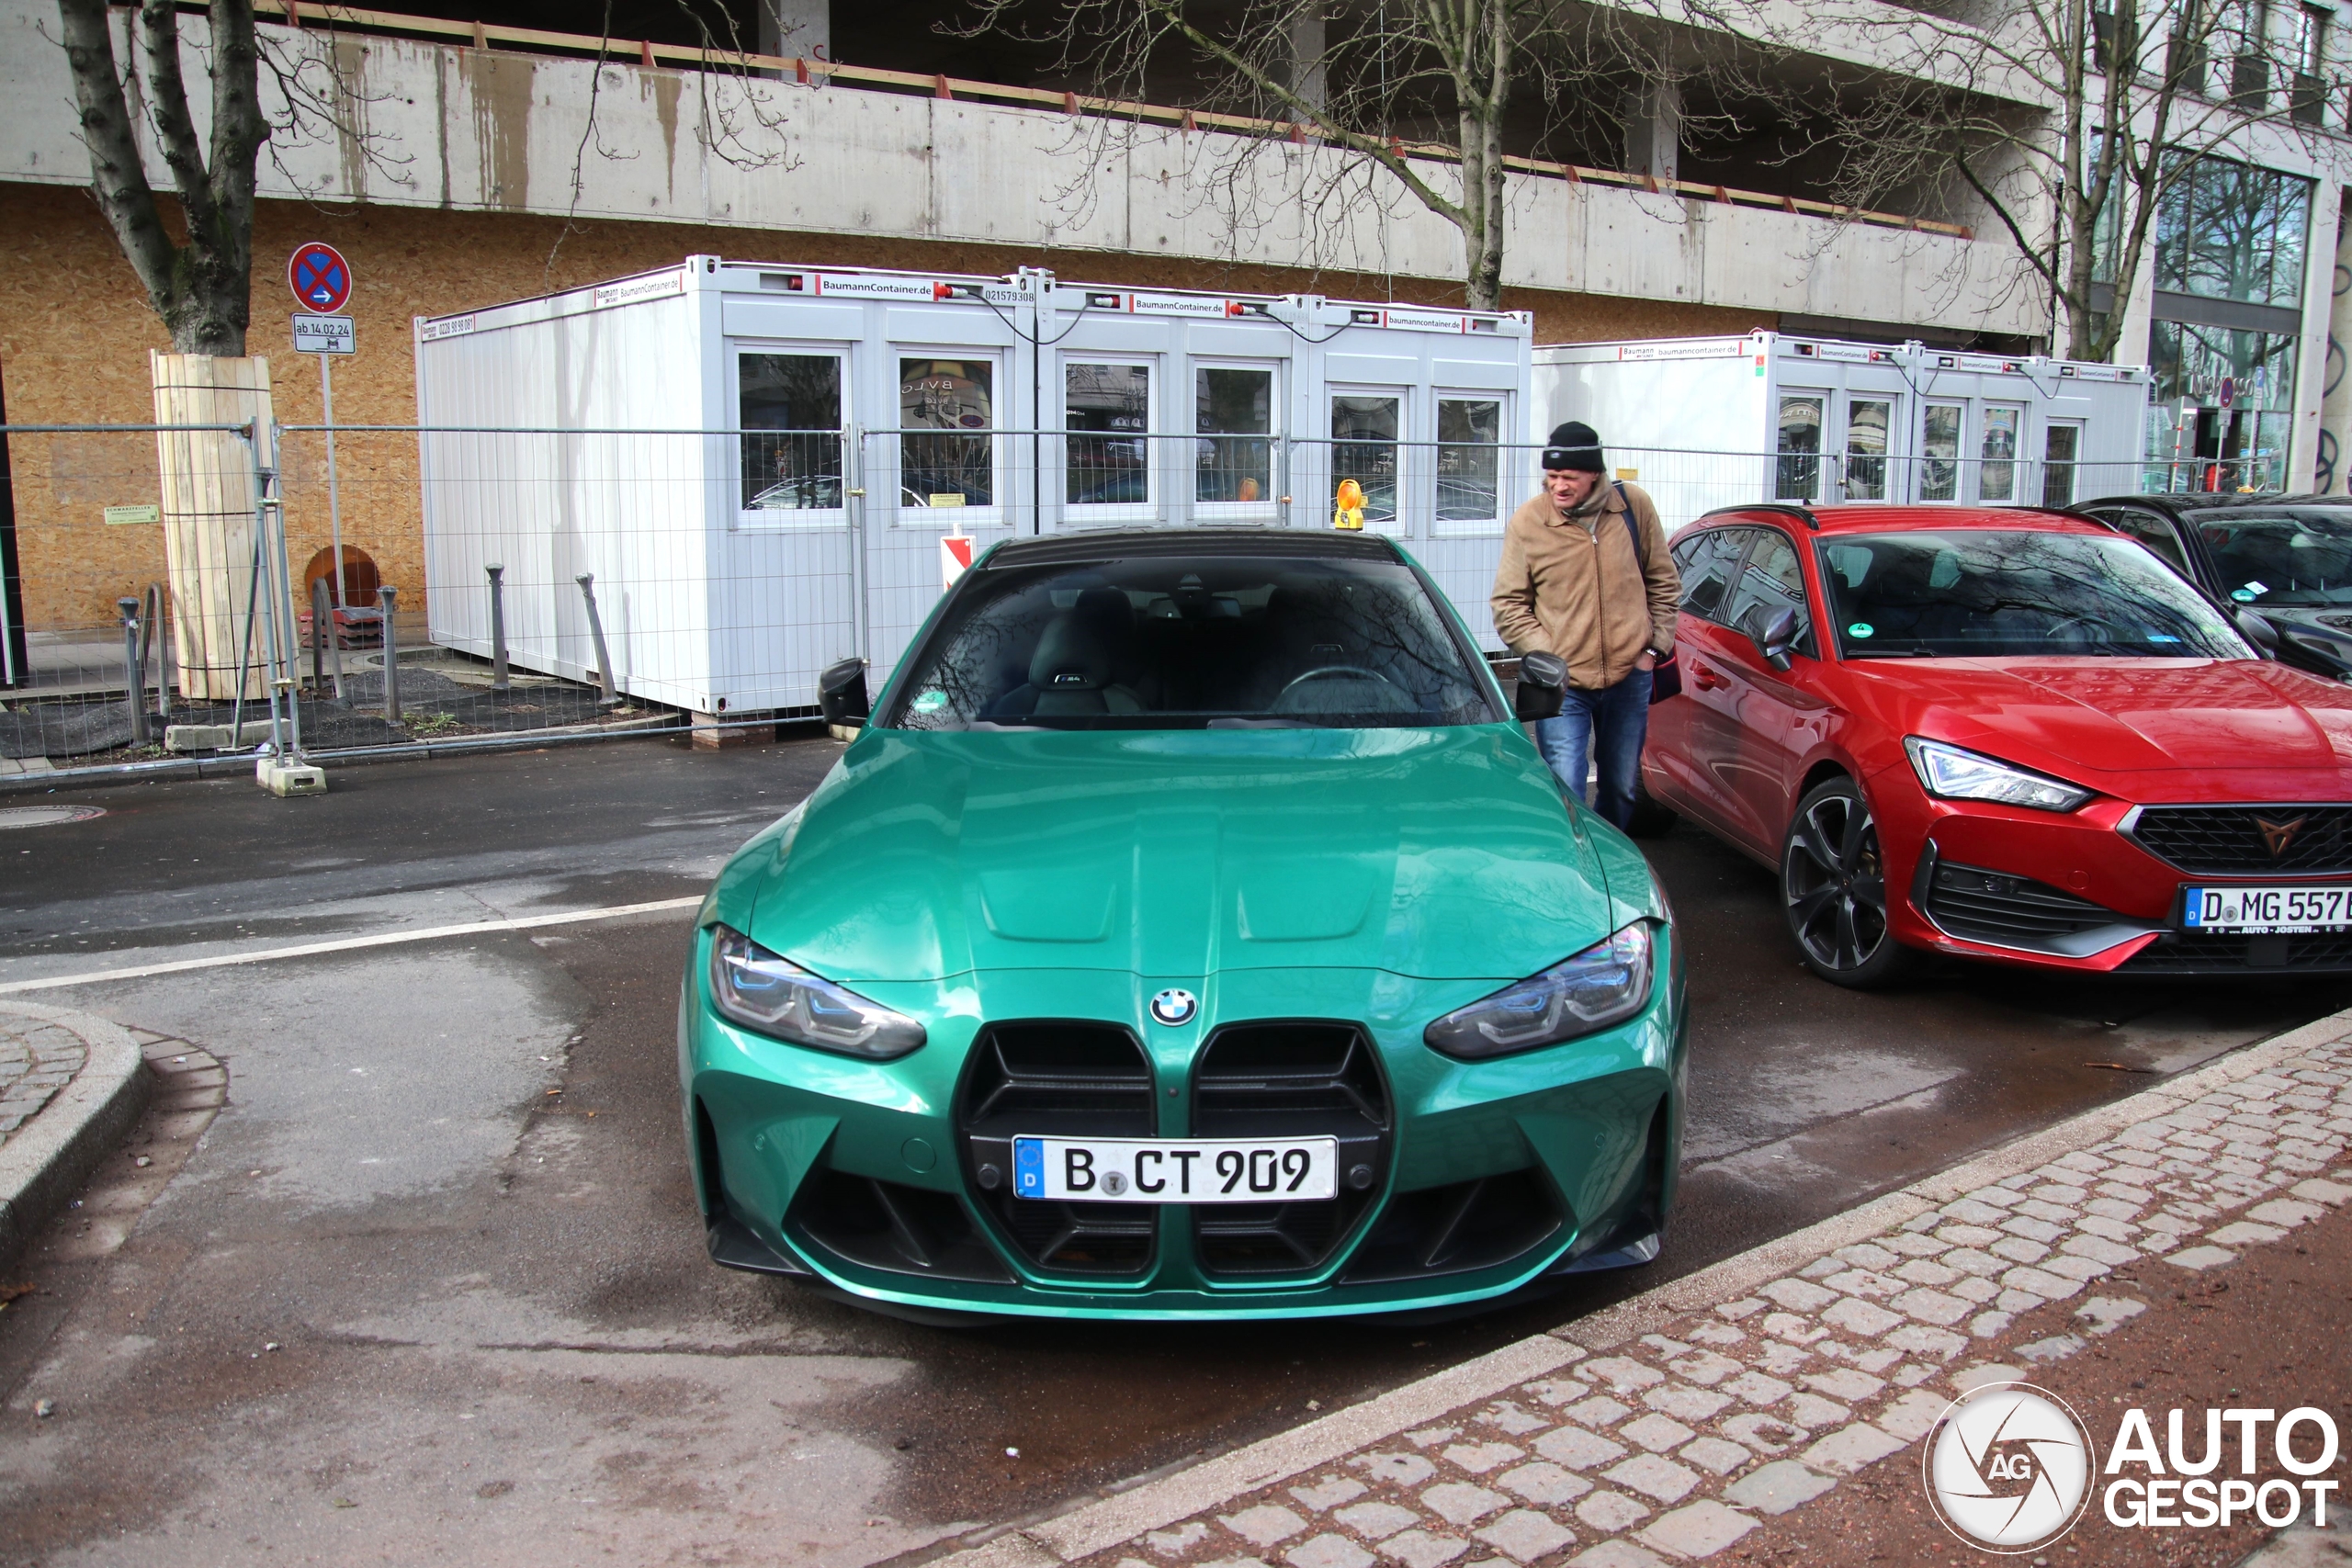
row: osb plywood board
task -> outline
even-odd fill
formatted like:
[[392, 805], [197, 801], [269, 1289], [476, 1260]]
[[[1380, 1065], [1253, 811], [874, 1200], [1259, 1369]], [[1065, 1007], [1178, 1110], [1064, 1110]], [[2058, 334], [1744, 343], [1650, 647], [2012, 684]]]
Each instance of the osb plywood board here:
[[[277, 418], [294, 424], [321, 419], [318, 368], [289, 350], [284, 260], [298, 244], [315, 238], [336, 245], [353, 265], [358, 352], [334, 366], [335, 411], [344, 424], [412, 423], [415, 411], [410, 321], [647, 270], [699, 252], [740, 258], [996, 275], [1024, 265], [1049, 266], [1073, 278], [1134, 287], [1290, 292], [1458, 306], [1460, 287], [1426, 280], [1045, 249], [634, 222], [563, 223], [553, 218], [380, 208], [333, 214], [297, 203], [263, 202], [255, 217], [252, 353], [272, 357]], [[147, 351], [169, 346], [141, 288], [85, 193], [0, 184], [0, 374], [12, 420], [40, 423], [144, 422], [152, 411]], [[14, 444], [28, 614], [35, 625], [100, 625], [111, 620], [113, 599], [160, 577], [161, 529], [102, 525], [103, 505], [156, 501], [152, 437], [143, 458], [106, 437], [23, 439]], [[351, 434], [337, 442], [344, 541], [373, 557], [385, 581], [401, 587], [403, 607], [423, 606], [424, 560], [413, 436]], [[1534, 312], [1537, 342], [1730, 333], [1774, 324], [1768, 313], [1515, 288], [1503, 303]], [[322, 446], [316, 435], [292, 435], [282, 458], [288, 540], [296, 577], [330, 539]]]

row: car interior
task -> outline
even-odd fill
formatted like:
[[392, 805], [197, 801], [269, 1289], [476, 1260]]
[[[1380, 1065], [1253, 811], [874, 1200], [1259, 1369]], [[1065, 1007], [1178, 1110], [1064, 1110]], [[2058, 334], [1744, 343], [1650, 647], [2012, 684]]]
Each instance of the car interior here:
[[897, 721], [908, 728], [992, 727], [1135, 728], [1240, 723], [1396, 726], [1490, 722], [1490, 700], [1461, 645], [1418, 580], [1402, 567], [1363, 561], [1252, 559], [1245, 562], [1164, 558], [1001, 574], [1003, 581], [975, 583], [921, 655]]
[[2158, 656], [2247, 656], [2206, 603], [2146, 553], [2122, 540], [2035, 533], [1942, 536], [1925, 533], [1844, 539], [1821, 545], [1824, 576], [1845, 657]]
[[2335, 519], [2305, 521], [2291, 517], [2232, 516], [2200, 518], [2196, 525], [2214, 560], [2219, 581], [2227, 592], [2248, 591], [2257, 602], [2316, 604], [2352, 602], [2352, 534]]

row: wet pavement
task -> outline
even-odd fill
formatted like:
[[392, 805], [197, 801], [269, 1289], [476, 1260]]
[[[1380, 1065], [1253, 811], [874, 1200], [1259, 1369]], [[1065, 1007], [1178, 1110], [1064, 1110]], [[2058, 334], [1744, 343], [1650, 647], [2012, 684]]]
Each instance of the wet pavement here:
[[[0, 1311], [0, 1545], [9, 1561], [191, 1562], [267, 1548], [277, 1559], [540, 1561], [609, 1550], [623, 1558], [866, 1562], [1280, 1427], [1308, 1409], [1357, 1399], [1801, 1226], [1980, 1149], [2352, 1001], [2344, 985], [2186, 986], [2055, 980], [1956, 964], [1896, 995], [1838, 992], [1802, 970], [1772, 909], [1770, 874], [1685, 827], [1649, 849], [1693, 943], [1692, 1120], [1676, 1226], [1657, 1266], [1454, 1324], [1212, 1327], [1053, 1325], [950, 1331], [908, 1325], [705, 1262], [680, 1153], [672, 1023], [688, 910], [44, 990], [38, 997], [200, 1043], [228, 1063], [229, 1105], [120, 1246], [68, 1220], [15, 1274], [40, 1290]], [[110, 809], [102, 819], [0, 834], [0, 981], [697, 894], [732, 847], [805, 793], [840, 750], [822, 740], [705, 753], [652, 742], [335, 771], [327, 797], [276, 802], [241, 781], [191, 782], [74, 795]]]

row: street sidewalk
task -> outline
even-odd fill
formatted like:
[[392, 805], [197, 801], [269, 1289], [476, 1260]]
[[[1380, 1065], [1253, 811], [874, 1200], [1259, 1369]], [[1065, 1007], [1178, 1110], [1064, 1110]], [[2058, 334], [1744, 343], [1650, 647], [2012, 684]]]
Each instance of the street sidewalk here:
[[[2256, 1045], [1645, 1295], [1246, 1448], [986, 1540], [944, 1560], [957, 1568], [1645, 1568], [1693, 1559], [1905, 1562], [1976, 1558], [1923, 1511], [1919, 1447], [1955, 1395], [1990, 1381], [2056, 1382], [2091, 1404], [2141, 1398], [2162, 1433], [2167, 1409], [2318, 1404], [2346, 1414], [2345, 1220], [2319, 1221], [2352, 1198], [2352, 1012]], [[2267, 1529], [2127, 1531], [2101, 1518], [2097, 1500], [2075, 1533], [2035, 1562], [2232, 1562]], [[2103, 1453], [2122, 1404], [2085, 1414]]]

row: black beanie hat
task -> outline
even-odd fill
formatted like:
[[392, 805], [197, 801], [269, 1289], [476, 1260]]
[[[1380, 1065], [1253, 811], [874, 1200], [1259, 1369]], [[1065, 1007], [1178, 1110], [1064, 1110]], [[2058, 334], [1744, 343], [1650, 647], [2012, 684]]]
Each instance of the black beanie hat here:
[[1546, 470], [1605, 472], [1602, 448], [1597, 434], [1592, 427], [1581, 422], [1570, 421], [1558, 425], [1552, 431], [1543, 455], [1542, 465]]

